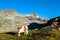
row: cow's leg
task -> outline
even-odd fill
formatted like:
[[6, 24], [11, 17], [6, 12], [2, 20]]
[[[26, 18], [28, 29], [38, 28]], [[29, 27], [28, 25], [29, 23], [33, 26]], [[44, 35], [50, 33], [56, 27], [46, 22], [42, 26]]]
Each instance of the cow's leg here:
[[20, 33], [18, 33], [18, 36], [20, 36]]
[[24, 32], [24, 35], [27, 35], [28, 33], [28, 31], [26, 29]]
[[27, 35], [25, 31], [24, 34], [25, 35]]
[[20, 33], [18, 33], [18, 36], [20, 36]]
[[28, 30], [26, 30], [25, 32], [26, 36], [28, 34]]
[[21, 32], [19, 30], [18, 35], [19, 37]]

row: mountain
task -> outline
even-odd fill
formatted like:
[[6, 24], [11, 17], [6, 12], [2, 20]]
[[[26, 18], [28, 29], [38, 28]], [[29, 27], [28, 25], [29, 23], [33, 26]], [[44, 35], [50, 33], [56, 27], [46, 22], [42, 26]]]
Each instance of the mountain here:
[[0, 10], [0, 32], [6, 32], [13, 31], [17, 31], [17, 27], [20, 25], [28, 25], [33, 22], [40, 23], [40, 24], [45, 23], [49, 20], [47, 19], [43, 19], [36, 14], [32, 14], [22, 15], [15, 11], [16, 10], [7, 9], [3, 9], [5, 10]]

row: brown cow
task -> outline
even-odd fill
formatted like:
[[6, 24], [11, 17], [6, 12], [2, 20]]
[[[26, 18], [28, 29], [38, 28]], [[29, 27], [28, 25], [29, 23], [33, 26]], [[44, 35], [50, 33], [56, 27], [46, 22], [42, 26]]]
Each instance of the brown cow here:
[[57, 22], [54, 21], [54, 23], [53, 21], [51, 26], [55, 26], [59, 23]]
[[20, 36], [20, 33], [24, 32], [27, 36], [28, 32], [28, 27], [26, 26], [19, 26], [18, 29], [18, 36]]

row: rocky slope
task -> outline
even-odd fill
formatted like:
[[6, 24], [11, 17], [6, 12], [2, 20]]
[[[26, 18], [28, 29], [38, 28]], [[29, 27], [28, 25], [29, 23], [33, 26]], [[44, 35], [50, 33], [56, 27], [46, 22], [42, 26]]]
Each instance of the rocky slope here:
[[17, 27], [20, 25], [28, 25], [33, 22], [36, 22], [41, 24], [42, 23], [46, 23], [48, 19], [43, 19], [38, 16], [39, 15], [34, 14], [22, 15], [21, 15], [14, 10], [4, 9], [6, 10], [0, 10], [0, 32], [8, 32], [13, 31], [17, 31]]

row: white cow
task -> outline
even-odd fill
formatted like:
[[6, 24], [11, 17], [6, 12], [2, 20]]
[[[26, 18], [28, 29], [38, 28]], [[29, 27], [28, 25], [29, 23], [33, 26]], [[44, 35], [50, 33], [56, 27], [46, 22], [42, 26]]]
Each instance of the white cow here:
[[18, 29], [18, 36], [20, 36], [20, 33], [23, 33], [27, 35], [28, 33], [28, 27], [26, 26], [19, 26]]

